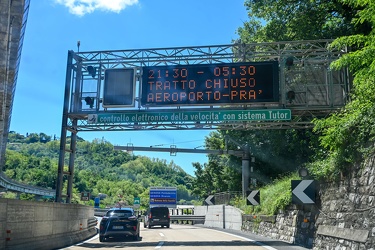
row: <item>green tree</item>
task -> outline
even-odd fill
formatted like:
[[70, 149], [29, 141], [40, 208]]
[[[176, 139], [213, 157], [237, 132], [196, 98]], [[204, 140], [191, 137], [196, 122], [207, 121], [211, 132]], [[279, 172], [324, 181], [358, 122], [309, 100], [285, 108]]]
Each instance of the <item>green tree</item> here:
[[248, 0], [244, 2], [248, 11], [249, 21], [244, 22], [244, 26], [239, 28], [238, 31], [241, 41], [246, 43], [253, 42], [285, 41], [298, 40], [331, 39], [359, 33], [368, 33], [371, 27], [369, 22], [362, 22], [361, 25], [354, 25], [352, 21], [357, 13], [361, 11], [362, 6], [354, 6], [349, 3], [351, 1], [333, 0], [291, 0], [287, 1], [271, 0], [260, 1], [258, 0]]
[[[253, 130], [247, 131], [236, 130], [212, 132], [206, 139], [206, 148], [212, 149], [229, 150], [238, 151], [240, 155], [209, 155], [209, 163], [203, 166], [199, 165], [195, 165], [196, 171], [196, 179], [194, 183], [197, 188], [199, 181], [209, 182], [210, 189], [220, 192], [229, 190], [232, 191], [242, 191], [242, 156], [247, 145], [249, 147], [251, 156], [256, 161], [249, 164], [253, 170], [250, 177], [257, 182], [250, 183], [253, 187], [265, 185], [271, 182], [275, 179], [294, 171], [309, 162], [318, 151], [319, 145], [318, 136], [310, 130], [298, 130], [290, 129], [288, 130]], [[227, 145], [224, 144], [227, 140]]]
[[[332, 46], [340, 49], [348, 47], [352, 50], [331, 65], [334, 68], [348, 67], [354, 76], [353, 87], [351, 91], [351, 102], [346, 105], [342, 110], [326, 119], [320, 120], [315, 120], [315, 130], [322, 134], [320, 140], [322, 144], [328, 152], [328, 158], [315, 164], [311, 164], [311, 168], [315, 175], [322, 178], [322, 174], [327, 175], [332, 178], [337, 178], [339, 169], [343, 175], [348, 171], [344, 171], [355, 162], [361, 161], [367, 154], [373, 150], [373, 144], [375, 137], [375, 99], [374, 95], [375, 91], [375, 33], [373, 28], [370, 32], [362, 33], [358, 33], [354, 35], [341, 37], [335, 40]], [[354, 9], [358, 9], [352, 21], [352, 25], [361, 27], [365, 24], [370, 24], [370, 28], [375, 26], [375, 2], [364, 0], [343, 0], [341, 1]], [[328, 161], [332, 166], [327, 166]], [[322, 172], [322, 168], [327, 170]]]

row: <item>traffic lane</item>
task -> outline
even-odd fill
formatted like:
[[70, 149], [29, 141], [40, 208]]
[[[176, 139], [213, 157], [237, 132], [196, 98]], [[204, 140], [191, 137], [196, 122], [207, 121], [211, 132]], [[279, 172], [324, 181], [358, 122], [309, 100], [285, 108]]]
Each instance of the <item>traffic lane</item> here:
[[307, 250], [310, 248], [307, 248], [300, 246], [281, 241], [269, 238], [256, 234], [255, 234], [248, 232], [241, 231], [230, 229], [214, 229], [216, 230], [234, 234], [243, 237], [251, 239], [258, 242], [260, 244], [266, 245], [274, 248], [278, 250]]
[[141, 227], [141, 237], [140, 241], [132, 241], [131, 238], [126, 238], [110, 239], [105, 242], [99, 242], [98, 235], [85, 242], [72, 246], [65, 249], [81, 250], [89, 248], [106, 249], [120, 248], [125, 248], [129, 250], [149, 250], [153, 249], [168, 250], [212, 250], [212, 246], [216, 249], [235, 250], [247, 249], [250, 250], [274, 250], [275, 248], [260, 247], [258, 243], [240, 236], [207, 228], [185, 225], [178, 225], [172, 224], [170, 228], [154, 227], [151, 229]]
[[[143, 235], [145, 240], [149, 234], [152, 235], [156, 232], [160, 235], [162, 239], [159, 243], [158, 247], [165, 250], [188, 250], [192, 249], [207, 250], [212, 250], [213, 246], [216, 249], [235, 250], [240, 249], [263, 250], [267, 249], [258, 245], [258, 243], [244, 237], [208, 228], [189, 225], [180, 225], [172, 224], [170, 229], [155, 227], [151, 229], [144, 229]], [[269, 249], [276, 250], [273, 248], [267, 248]]]

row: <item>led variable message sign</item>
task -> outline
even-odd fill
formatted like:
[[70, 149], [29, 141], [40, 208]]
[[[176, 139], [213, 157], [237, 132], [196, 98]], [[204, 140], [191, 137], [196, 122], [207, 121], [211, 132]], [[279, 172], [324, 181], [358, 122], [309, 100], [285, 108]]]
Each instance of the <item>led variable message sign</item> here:
[[148, 66], [142, 68], [141, 99], [141, 104], [145, 106], [180, 105], [204, 105], [227, 104], [242, 104], [254, 102], [279, 102], [279, 96], [278, 61], [269, 62], [255, 62], [216, 64], [198, 65], [186, 65]]

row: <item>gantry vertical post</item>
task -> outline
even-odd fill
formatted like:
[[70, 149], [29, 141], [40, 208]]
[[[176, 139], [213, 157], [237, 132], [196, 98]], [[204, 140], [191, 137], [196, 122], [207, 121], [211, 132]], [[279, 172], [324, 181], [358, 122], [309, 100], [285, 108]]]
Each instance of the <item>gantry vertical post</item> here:
[[68, 116], [69, 110], [70, 89], [71, 85], [73, 57], [73, 51], [68, 51], [67, 67], [66, 74], [65, 87], [64, 98], [63, 113], [62, 120], [62, 124], [60, 140], [60, 149], [58, 165], [58, 173], [56, 185], [56, 191], [55, 202], [62, 202], [62, 195], [63, 183], [64, 169], [65, 149], [66, 145]]
[[247, 144], [243, 147], [244, 153], [242, 157], [242, 193], [244, 199], [246, 196], [246, 192], [247, 192], [249, 188], [250, 170], [250, 148], [248, 144]]

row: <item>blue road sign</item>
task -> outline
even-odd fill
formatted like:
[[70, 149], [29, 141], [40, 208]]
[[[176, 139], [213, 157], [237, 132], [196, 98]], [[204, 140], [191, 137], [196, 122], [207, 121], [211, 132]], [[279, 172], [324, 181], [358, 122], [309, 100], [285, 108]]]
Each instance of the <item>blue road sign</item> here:
[[100, 205], [99, 207], [100, 203], [100, 198], [99, 197], [95, 197], [94, 202], [94, 208], [100, 208]]
[[173, 187], [153, 187], [151, 188], [150, 189], [150, 207], [161, 206], [169, 207], [174, 209], [177, 205], [177, 188]]

